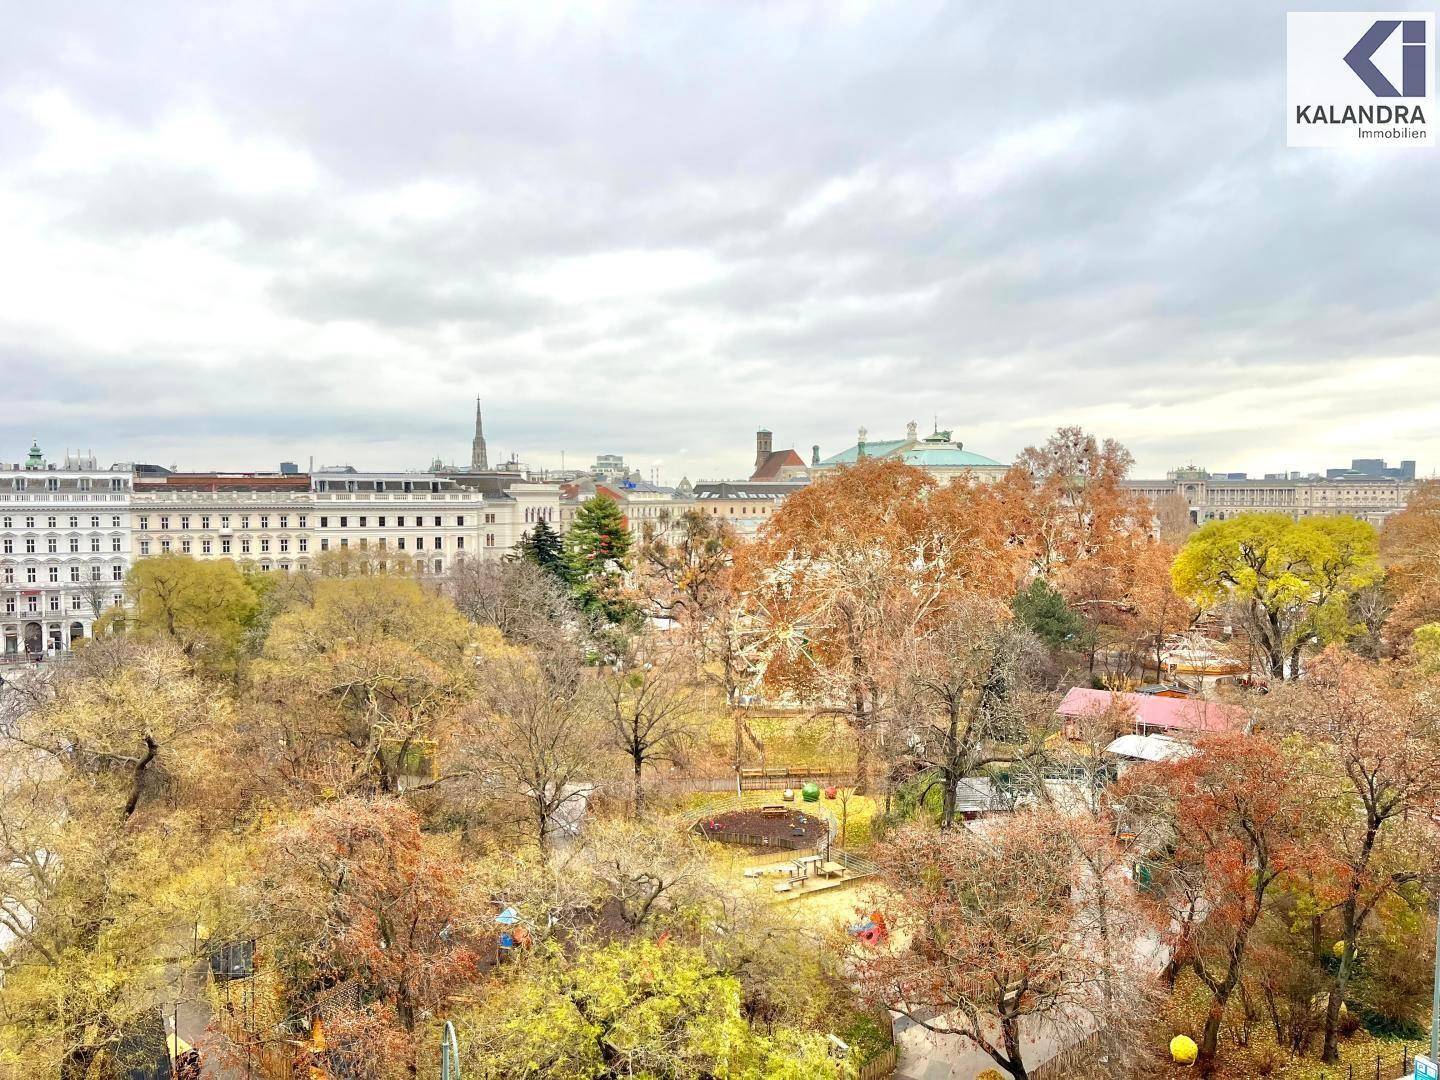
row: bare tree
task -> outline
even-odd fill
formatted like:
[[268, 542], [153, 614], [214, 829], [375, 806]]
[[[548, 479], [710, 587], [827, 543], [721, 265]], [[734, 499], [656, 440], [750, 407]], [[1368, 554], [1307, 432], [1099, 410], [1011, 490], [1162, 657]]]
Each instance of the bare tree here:
[[613, 818], [586, 828], [584, 849], [570, 870], [591, 876], [607, 902], [614, 904], [625, 926], [634, 931], [668, 913], [698, 907], [714, 896], [715, 887], [707, 855], [700, 849], [703, 842], [686, 831], [687, 821], [664, 819], [632, 822]]
[[469, 558], [455, 562], [446, 587], [458, 610], [474, 622], [495, 627], [509, 640], [526, 645], [549, 646], [565, 635], [565, 625], [575, 623], [576, 615], [562, 586], [554, 576], [532, 562], [524, 560], [496, 561]]
[[538, 654], [527, 650], [509, 650], [481, 662], [479, 702], [461, 716], [462, 754], [471, 760], [475, 774], [483, 776], [505, 798], [515, 799], [541, 849], [549, 847], [568, 816], [580, 813], [603, 771], [604, 732], [594, 685], [585, 680], [578, 661], [563, 653]]
[[960, 594], [947, 606], [944, 617], [909, 642], [905, 653], [898, 708], [911, 759], [935, 774], [936, 782], [943, 784], [941, 827], [948, 828], [955, 817], [958, 782], [988, 764], [1013, 761], [1039, 752], [1053, 712], [1048, 701], [1028, 689], [1030, 663], [1038, 654], [1038, 643], [1028, 631], [1010, 619], [1004, 605], [974, 594]]
[[632, 816], [639, 818], [643, 804], [643, 773], [646, 766], [661, 761], [677, 763], [700, 732], [701, 719], [686, 671], [673, 655], [664, 655], [646, 644], [639, 647], [603, 681], [609, 741], [626, 755], [632, 766]]

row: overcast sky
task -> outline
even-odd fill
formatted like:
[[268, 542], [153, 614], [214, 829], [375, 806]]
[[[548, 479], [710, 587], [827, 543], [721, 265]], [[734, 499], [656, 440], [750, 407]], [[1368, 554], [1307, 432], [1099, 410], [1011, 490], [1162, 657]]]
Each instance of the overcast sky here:
[[757, 426], [773, 428], [778, 446], [843, 450], [863, 424], [876, 440], [937, 417], [972, 449], [1005, 460], [1064, 423], [1121, 439], [1149, 476], [1189, 460], [1218, 469], [1324, 468], [1357, 456], [1416, 457], [1424, 474], [1440, 465], [1440, 149], [1290, 150], [1284, 146], [1285, 6], [1268, 3], [800, 3], [638, 4], [274, 2], [0, 3], [0, 460], [19, 461], [32, 436], [58, 458], [66, 445], [92, 447], [103, 461], [146, 460], [192, 468], [273, 468], [280, 459], [394, 468], [468, 457], [474, 395], [484, 396], [491, 458], [513, 451], [533, 465], [583, 464], [608, 451], [669, 479], [747, 475]]

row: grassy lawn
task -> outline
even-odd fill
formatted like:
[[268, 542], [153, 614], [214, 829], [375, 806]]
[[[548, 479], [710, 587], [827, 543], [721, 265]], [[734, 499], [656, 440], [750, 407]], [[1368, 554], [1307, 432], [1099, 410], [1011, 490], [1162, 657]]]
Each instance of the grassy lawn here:
[[[855, 759], [855, 742], [852, 732], [842, 717], [831, 715], [813, 716], [804, 712], [786, 713], [751, 710], [743, 713], [749, 728], [764, 745], [766, 765], [852, 769]], [[729, 709], [717, 708], [710, 713], [707, 741], [717, 755], [728, 758], [733, 754], [734, 722]], [[747, 739], [743, 750], [746, 766], [759, 766], [761, 755]]]

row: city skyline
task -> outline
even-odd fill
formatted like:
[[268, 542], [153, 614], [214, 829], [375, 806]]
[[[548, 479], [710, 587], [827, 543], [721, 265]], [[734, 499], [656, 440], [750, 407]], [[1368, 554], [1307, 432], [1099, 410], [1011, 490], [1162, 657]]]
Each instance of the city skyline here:
[[[58, 463], [68, 454], [94, 454], [101, 469], [113, 464], [150, 464], [192, 472], [274, 472], [282, 461], [295, 464], [301, 472], [316, 472], [349, 466], [361, 471], [426, 471], [436, 459], [448, 467], [466, 468], [470, 462], [474, 423], [465, 433], [463, 454], [459, 449], [396, 461], [387, 461], [352, 455], [342, 459], [309, 461], [310, 454], [280, 453], [269, 460], [248, 461], [222, 460], [191, 461], [165, 457], [112, 454], [88, 445], [50, 443], [37, 432], [24, 441], [24, 446], [0, 451], [0, 463], [23, 463], [31, 445], [39, 445], [49, 463]], [[672, 486], [684, 478], [694, 481], [743, 480], [754, 467], [754, 429], [746, 433], [751, 441], [737, 448], [729, 473], [712, 475], [689, 472], [671, 474], [662, 461], [644, 462], [623, 446], [603, 447], [585, 454], [514, 451], [497, 446], [489, 453], [491, 469], [514, 459], [536, 471], [590, 470], [600, 455], [619, 454], [632, 472], [637, 470], [649, 481], [652, 468], [658, 470], [660, 482]], [[1254, 480], [1272, 474], [1296, 473], [1302, 476], [1324, 476], [1327, 470], [1347, 466], [1356, 459], [1381, 458], [1394, 467], [1407, 455], [1372, 454], [1363, 448], [1320, 463], [1318, 453], [1301, 455], [1308, 464], [1245, 469], [1226, 462], [1215, 463], [1189, 458], [1151, 470], [1143, 469], [1138, 457], [1130, 477], [1160, 479], [1176, 469], [1194, 466], [1216, 474], [1245, 473]], [[787, 441], [774, 437], [775, 449], [795, 448], [808, 463], [813, 444]], [[895, 432], [879, 428], [867, 432], [872, 441], [903, 435], [904, 424]], [[849, 443], [819, 444], [822, 458], [855, 443], [853, 433]], [[1422, 480], [1436, 476], [1435, 466], [1420, 460], [1415, 475]], [[487, 410], [485, 421], [487, 435], [495, 429], [494, 419]], [[997, 458], [1007, 465], [1017, 454]], [[1103, 432], [1091, 432], [1099, 437], [1115, 437]]]
[[[388, 8], [249, 6], [223, 12], [176, 2], [124, 9], [26, 11], [0, 44], [0, 296], [0, 367], [6, 399], [0, 444], [91, 445], [107, 454], [206, 467], [258, 467], [292, 457], [370, 467], [422, 467], [435, 455], [465, 461], [470, 396], [492, 402], [491, 453], [550, 467], [612, 451], [669, 479], [739, 475], [757, 426], [801, 450], [849, 446], [858, 426], [892, 437], [933, 415], [977, 451], [1002, 460], [1071, 422], [1127, 444], [1142, 476], [1189, 463], [1236, 471], [1317, 470], [1358, 455], [1440, 461], [1440, 299], [1428, 155], [1308, 153], [1283, 144], [1284, 5], [1232, 3], [1184, 11], [1102, 6], [791, 5], [675, 11], [643, 4]], [[322, 47], [339, 24], [347, 47]]]

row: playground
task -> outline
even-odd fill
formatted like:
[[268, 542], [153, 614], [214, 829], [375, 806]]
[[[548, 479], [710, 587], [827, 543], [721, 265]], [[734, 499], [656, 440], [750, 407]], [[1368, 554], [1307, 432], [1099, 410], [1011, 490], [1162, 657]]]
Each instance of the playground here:
[[830, 831], [828, 823], [806, 812], [779, 803], [722, 811], [704, 816], [696, 824], [697, 831], [707, 839], [718, 842], [763, 848], [771, 847], [785, 849], [822, 848], [828, 845]]

